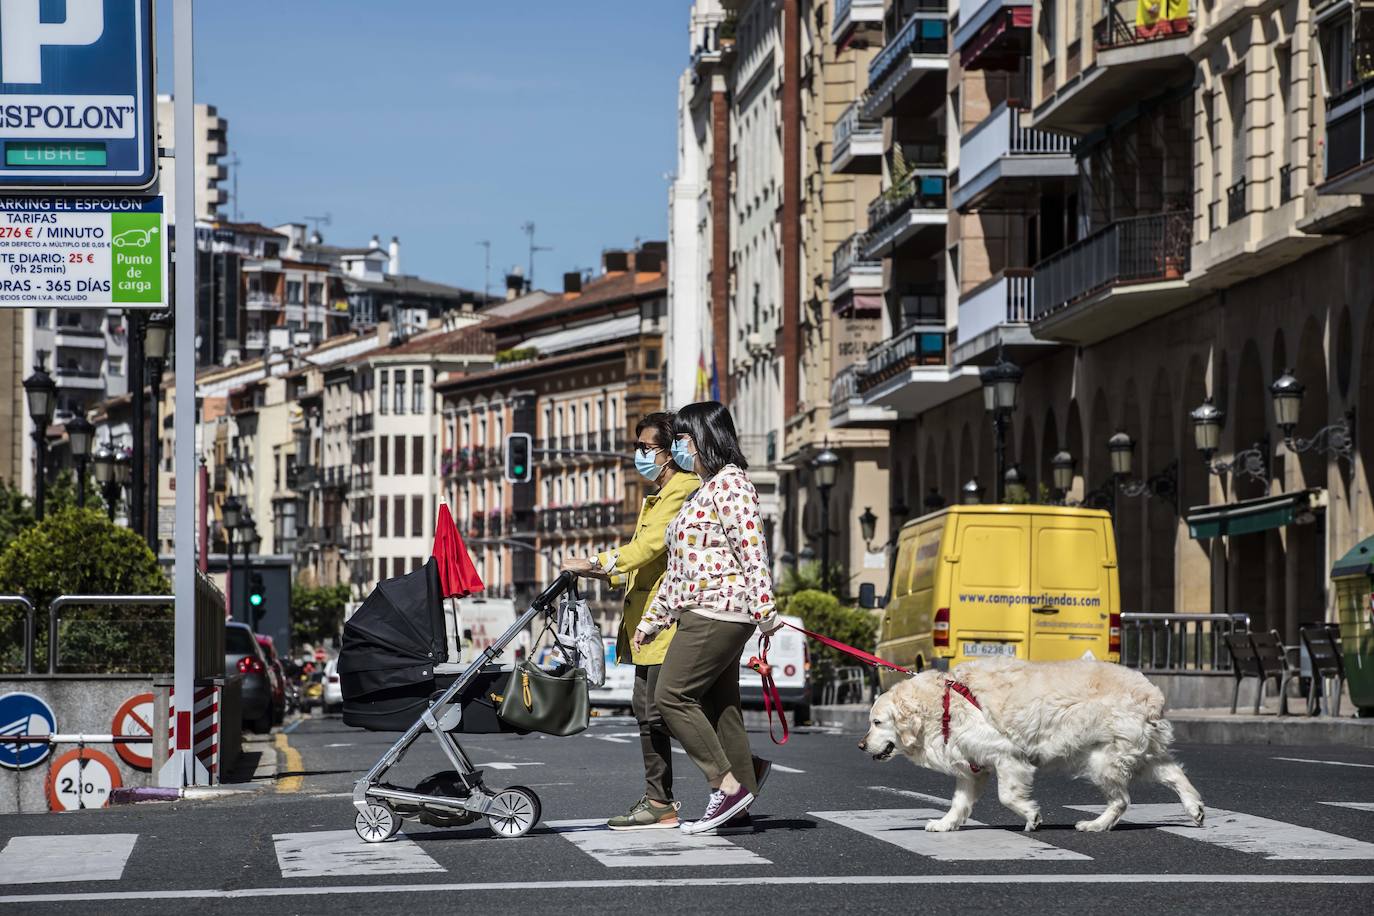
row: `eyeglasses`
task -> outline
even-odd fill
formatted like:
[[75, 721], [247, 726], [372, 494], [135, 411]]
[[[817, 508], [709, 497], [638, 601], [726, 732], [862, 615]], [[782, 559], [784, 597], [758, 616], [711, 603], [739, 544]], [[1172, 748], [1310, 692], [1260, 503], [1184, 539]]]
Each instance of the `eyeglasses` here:
[[646, 455], [656, 451], [662, 450], [662, 447], [650, 443], [646, 443], [641, 441], [637, 441], [635, 447], [636, 452]]

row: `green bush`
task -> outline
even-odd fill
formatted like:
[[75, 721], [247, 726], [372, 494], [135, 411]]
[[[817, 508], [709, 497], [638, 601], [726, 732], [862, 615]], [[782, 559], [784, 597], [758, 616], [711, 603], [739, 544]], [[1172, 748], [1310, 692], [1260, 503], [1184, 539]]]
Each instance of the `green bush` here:
[[[866, 610], [844, 606], [832, 595], [821, 591], [808, 589], [791, 595], [786, 604], [786, 614], [801, 617], [806, 629], [872, 653], [876, 645], [877, 619]], [[814, 641], [810, 643], [813, 682], [818, 688], [833, 680], [835, 669], [858, 664], [857, 660], [834, 649]]]
[[[0, 593], [26, 595], [35, 605], [39, 630], [36, 649], [39, 665], [46, 667], [48, 604], [63, 594], [115, 595], [170, 594], [171, 586], [145, 542], [131, 530], [112, 524], [101, 510], [68, 506], [50, 511], [43, 520], [22, 530], [0, 553]], [[60, 623], [60, 671], [134, 672], [149, 673], [171, 670], [173, 610], [170, 605], [155, 606], [70, 608]], [[22, 639], [16, 644], [7, 639], [0, 653], [0, 669], [9, 670], [22, 663]], [[20, 609], [0, 607], [0, 633], [21, 633]]]
[[349, 586], [345, 584], [318, 587], [303, 585], [299, 582], [293, 585], [291, 595], [292, 647], [278, 647], [278, 652], [284, 655], [307, 643], [318, 645], [338, 636], [342, 626], [345, 606], [351, 596]]

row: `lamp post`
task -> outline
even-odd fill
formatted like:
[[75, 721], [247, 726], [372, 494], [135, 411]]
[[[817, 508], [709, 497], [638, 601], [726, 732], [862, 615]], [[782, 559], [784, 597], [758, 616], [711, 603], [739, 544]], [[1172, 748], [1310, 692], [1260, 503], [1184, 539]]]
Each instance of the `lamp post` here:
[[147, 533], [149, 545], [156, 555], [158, 551], [159, 531], [159, 473], [161, 430], [162, 424], [160, 415], [162, 378], [166, 363], [171, 325], [170, 316], [164, 312], [150, 317], [144, 327], [144, 355], [149, 372], [151, 391], [152, 417], [148, 456]]
[[261, 540], [250, 509], [244, 507], [238, 528], [244, 549], [243, 569], [241, 579], [244, 586], [243, 591], [244, 622], [253, 625], [252, 612], [247, 603], [247, 598], [251, 573], [251, 557], [257, 550]]
[[861, 528], [861, 534], [865, 542], [866, 547], [871, 553], [871, 544], [876, 535], [876, 528], [878, 517], [871, 511], [871, 507], [866, 506], [864, 513], [858, 518]]
[[230, 495], [225, 500], [221, 507], [221, 524], [225, 535], [227, 548], [226, 579], [227, 605], [231, 619], [234, 618], [233, 591], [232, 579], [234, 551], [234, 535], [241, 521], [241, 504], [236, 496]]
[[87, 462], [90, 456], [95, 432], [93, 425], [82, 415], [78, 415], [64, 425], [68, 439], [69, 449], [76, 465], [77, 485], [77, 506], [85, 508], [85, 485]]
[[1108, 439], [1107, 445], [1110, 461], [1112, 479], [1110, 489], [1110, 514], [1116, 519], [1118, 490], [1122, 479], [1130, 477], [1132, 471], [1134, 442], [1131, 436], [1123, 430], [1119, 430]]
[[1353, 461], [1353, 451], [1355, 410], [1348, 409], [1340, 422], [1328, 425], [1319, 430], [1311, 438], [1295, 438], [1294, 433], [1298, 424], [1305, 386], [1295, 378], [1292, 369], [1286, 369], [1270, 387], [1276, 422], [1282, 431], [1285, 446], [1295, 455], [1315, 451], [1349, 462]]
[[122, 448], [116, 453], [114, 467], [114, 480], [118, 487], [117, 494], [122, 493], [127, 497], [132, 481], [132, 450], [128, 448]]
[[1061, 450], [1051, 458], [1052, 481], [1061, 502], [1066, 501], [1068, 492], [1072, 488], [1075, 465], [1075, 461], [1072, 455], [1066, 450]]
[[1006, 471], [1004, 478], [1004, 500], [1019, 504], [1028, 502], [1029, 498], [1025, 476], [1018, 464], [1014, 465]]
[[984, 489], [978, 482], [976, 478], [971, 478], [961, 487], [960, 502], [964, 505], [981, 505]]
[[1000, 352], [996, 365], [981, 369], [980, 374], [985, 410], [992, 415], [994, 429], [996, 465], [995, 474], [995, 498], [998, 503], [1005, 502], [1004, 478], [1006, 473], [1005, 440], [1009, 416], [1016, 408], [1020, 383], [1023, 373], [1019, 366], [1002, 358]]
[[106, 506], [109, 519], [112, 523], [114, 519], [114, 502], [117, 497], [119, 484], [115, 481], [115, 454], [108, 445], [102, 444], [95, 453], [93, 460], [95, 481], [99, 486]]
[[1220, 430], [1226, 413], [1215, 405], [1208, 395], [1189, 415], [1193, 425], [1195, 444], [1210, 474], [1220, 475], [1232, 472], [1244, 474], [1261, 483], [1267, 482], [1270, 445], [1267, 434], [1250, 448], [1236, 453], [1230, 463], [1214, 461], [1213, 457], [1220, 446]]
[[822, 520], [821, 543], [822, 566], [821, 579], [823, 589], [829, 591], [830, 587], [830, 552], [829, 501], [830, 493], [835, 483], [840, 459], [833, 451], [825, 447], [811, 462], [811, 467], [820, 496]]
[[35, 507], [36, 517], [41, 520], [45, 514], [47, 429], [52, 419], [55, 408], [56, 384], [43, 367], [43, 360], [40, 355], [36, 369], [23, 383], [29, 415], [35, 426], [34, 435], [36, 446], [37, 471], [35, 493]]

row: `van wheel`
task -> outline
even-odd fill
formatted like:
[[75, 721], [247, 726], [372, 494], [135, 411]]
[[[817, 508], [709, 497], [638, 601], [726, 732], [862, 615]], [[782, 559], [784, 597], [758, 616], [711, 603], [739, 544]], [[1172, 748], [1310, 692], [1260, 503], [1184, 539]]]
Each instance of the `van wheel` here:
[[915, 670], [918, 675], [923, 671], [925, 666], [924, 661], [922, 657], [918, 656], [915, 661]]

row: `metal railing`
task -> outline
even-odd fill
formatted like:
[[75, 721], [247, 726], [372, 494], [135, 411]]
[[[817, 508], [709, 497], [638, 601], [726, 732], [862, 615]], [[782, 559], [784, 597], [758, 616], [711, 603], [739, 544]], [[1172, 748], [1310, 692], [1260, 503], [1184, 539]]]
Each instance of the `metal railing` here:
[[965, 135], [960, 142], [960, 167], [961, 183], [966, 184], [1001, 158], [1007, 156], [1052, 155], [1069, 155], [1073, 146], [1072, 138], [1021, 125], [1020, 112], [1028, 109], [1017, 102], [1002, 102], [985, 119]]
[[861, 364], [850, 364], [836, 372], [831, 384], [830, 401], [832, 409], [837, 405], [844, 405], [859, 395], [859, 382], [862, 371]]
[[983, 333], [1004, 324], [1022, 324], [1030, 321], [1033, 304], [1033, 270], [1009, 268], [976, 289], [960, 300], [958, 330], [961, 344], [971, 340]]
[[1325, 178], [1329, 181], [1374, 160], [1374, 79], [1366, 79], [1331, 97], [1326, 103], [1326, 151]]
[[1034, 267], [1033, 317], [1036, 321], [1061, 307], [1116, 284], [1181, 278], [1189, 267], [1191, 240], [1190, 216], [1182, 210], [1125, 219], [1114, 222], [1042, 261]]
[[[16, 619], [7, 622], [11, 627], [16, 620], [22, 624], [22, 637], [16, 641], [6, 636], [0, 648], [0, 672], [11, 673], [16, 670], [31, 674], [34, 673], [34, 651], [36, 620], [35, 608], [27, 597], [20, 595], [0, 595], [0, 607], [19, 607], [22, 612]], [[14, 647], [22, 647], [22, 651], [14, 654], [14, 660], [9, 659]], [[0, 629], [0, 636], [5, 632]]]
[[855, 138], [882, 140], [882, 122], [863, 119], [860, 115], [860, 103], [856, 99], [846, 107], [835, 123], [833, 134], [833, 142], [832, 161], [842, 156], [844, 150]]
[[1247, 614], [1147, 613], [1122, 613], [1121, 618], [1121, 664], [1148, 673], [1183, 673], [1205, 675], [1231, 674], [1232, 660], [1225, 644], [1225, 636], [1235, 632], [1249, 632], [1251, 619]]
[[1292, 199], [1292, 164], [1285, 164], [1280, 167], [1278, 172], [1279, 192], [1280, 204], [1285, 203]]
[[1190, 6], [1185, 18], [1176, 20], [1159, 19], [1154, 25], [1137, 24], [1139, 0], [1107, 0], [1106, 9], [1093, 28], [1094, 45], [1099, 51], [1172, 38], [1190, 33], [1194, 27], [1196, 13]]
[[946, 177], [943, 167], [918, 167], [871, 202], [868, 208], [869, 237], [875, 234], [915, 207], [944, 210], [946, 206]]
[[1249, 211], [1246, 192], [1247, 186], [1246, 178], [1242, 177], [1226, 189], [1227, 207], [1227, 216], [1228, 224], [1234, 224], [1242, 220]]
[[855, 269], [866, 269], [880, 273], [882, 268], [881, 261], [867, 260], [862, 258], [861, 253], [862, 233], [854, 233], [837, 246], [832, 254], [832, 288], [841, 285]]
[[947, 363], [948, 334], [944, 325], [918, 324], [903, 329], [899, 334], [869, 351], [864, 371], [858, 380], [859, 391], [865, 391], [895, 374], [913, 366], [928, 365], [943, 365]]
[[892, 38], [869, 65], [869, 87], [876, 87], [891, 73], [902, 59], [909, 54], [944, 55], [948, 53], [947, 13], [943, 10], [917, 11]]

